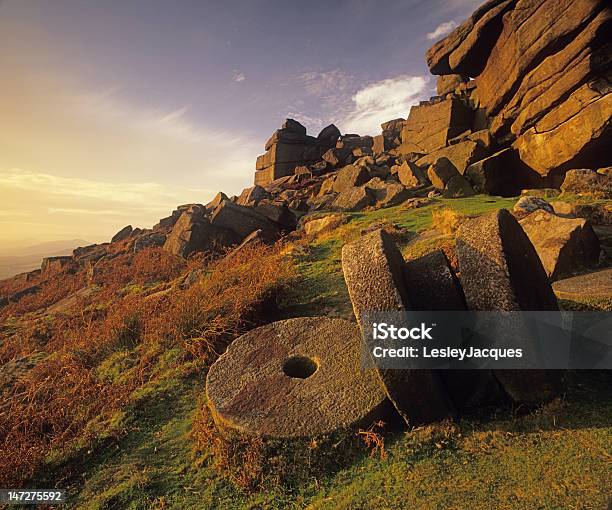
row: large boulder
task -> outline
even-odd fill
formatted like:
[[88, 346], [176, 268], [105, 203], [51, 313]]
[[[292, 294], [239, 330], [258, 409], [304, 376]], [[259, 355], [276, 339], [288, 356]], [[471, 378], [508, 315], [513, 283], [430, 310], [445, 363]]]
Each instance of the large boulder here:
[[467, 180], [460, 174], [452, 163], [446, 158], [440, 158], [433, 164], [428, 169], [427, 175], [433, 186], [438, 189], [443, 191], [443, 195], [448, 198], [456, 198], [474, 195], [474, 191]]
[[74, 267], [74, 260], [72, 256], [53, 256], [49, 257], [43, 257], [41, 265], [41, 277], [44, 279], [50, 278], [56, 276], [61, 273], [73, 271]]
[[[558, 304], [545, 271], [534, 247], [516, 219], [505, 208], [497, 211], [463, 222], [458, 231], [456, 246], [462, 285], [469, 309], [487, 311], [557, 311]], [[559, 389], [560, 374], [554, 371], [534, 370], [495, 370], [494, 375], [512, 399], [519, 402], [532, 403], [549, 400], [555, 396]]]
[[[377, 230], [342, 248], [342, 268], [355, 315], [363, 333], [362, 314], [368, 311], [402, 311], [410, 308], [403, 272], [404, 259], [388, 234], [382, 230]], [[439, 420], [454, 414], [453, 406], [436, 371], [424, 370], [394, 370], [377, 368], [377, 372], [388, 396], [406, 422], [411, 425]]]
[[430, 184], [422, 169], [412, 162], [405, 161], [391, 172], [396, 173], [400, 183], [409, 188], [425, 186]]
[[241, 206], [228, 201], [224, 201], [215, 209], [210, 218], [211, 225], [226, 230], [233, 232], [241, 241], [252, 232], [258, 230], [262, 230], [264, 236], [270, 241], [275, 239], [278, 235], [278, 227], [265, 216], [261, 214], [252, 208]]
[[415, 164], [420, 167], [426, 168], [435, 163], [438, 159], [445, 158], [451, 162], [460, 174], [464, 174], [468, 166], [475, 162], [484, 158], [489, 154], [483, 145], [471, 140], [467, 139], [464, 141], [458, 142], [451, 145], [428, 154], [418, 159]]
[[344, 211], [359, 211], [373, 204], [374, 198], [370, 189], [365, 186], [351, 187], [347, 189], [337, 195], [332, 203], [331, 208], [334, 209]]
[[276, 322], [254, 329], [233, 341], [224, 353], [209, 369], [206, 380], [206, 396], [214, 421], [223, 429], [250, 436], [283, 439], [315, 437], [346, 429], [369, 426], [375, 420], [388, 418], [387, 399], [373, 371], [362, 371], [360, 359], [360, 334], [357, 325], [344, 320], [324, 317], [290, 319]]
[[182, 214], [165, 241], [163, 249], [178, 256], [187, 257], [195, 252], [208, 252], [221, 250], [237, 242], [238, 238], [234, 233], [226, 229], [213, 225], [209, 219], [205, 216], [205, 210], [201, 207], [195, 206]]
[[370, 178], [369, 172], [363, 166], [347, 165], [341, 169], [335, 177], [332, 186], [332, 190], [337, 193], [341, 193], [355, 187], [366, 183]]
[[491, 133], [505, 145], [513, 144], [525, 164], [542, 176], [555, 176], [569, 168], [584, 166], [595, 168], [609, 163], [607, 148], [611, 138], [612, 95], [610, 85], [610, 47], [607, 35], [612, 28], [612, 13], [604, 0], [493, 0], [483, 5], [465, 22], [427, 52], [427, 60], [432, 73], [444, 75], [461, 74], [475, 77], [477, 101], [473, 101], [490, 119]]
[[587, 169], [574, 169], [566, 172], [561, 188], [562, 192], [577, 194], [595, 194], [605, 198], [612, 198], [612, 176], [600, 173]]
[[443, 96], [447, 94], [455, 92], [460, 86], [468, 81], [468, 79], [458, 74], [450, 74], [441, 76], [437, 79], [436, 86], [438, 96]]
[[522, 227], [535, 247], [544, 268], [551, 281], [570, 276], [585, 269], [595, 267], [598, 263], [600, 255], [600, 245], [599, 240], [588, 220], [581, 218], [572, 219], [560, 217], [551, 212], [544, 210], [537, 210], [520, 221]]
[[365, 185], [367, 187], [375, 202], [375, 207], [379, 208], [386, 207], [391, 207], [400, 204], [412, 196], [412, 192], [403, 185], [395, 182], [389, 182], [383, 181], [379, 178], [374, 178]]

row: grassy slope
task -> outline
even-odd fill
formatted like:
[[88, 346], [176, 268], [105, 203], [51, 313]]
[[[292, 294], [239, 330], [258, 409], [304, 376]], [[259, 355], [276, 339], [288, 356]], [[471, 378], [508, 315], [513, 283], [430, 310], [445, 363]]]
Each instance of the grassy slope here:
[[[274, 487], [252, 494], [242, 493], [216, 472], [209, 457], [196, 468], [188, 435], [206, 376], [194, 366], [166, 369], [161, 365], [159, 377], [139, 390], [129, 407], [111, 425], [124, 433], [50, 464], [49, 469], [36, 485], [57, 480], [59, 473], [71, 472], [62, 484], [71, 487], [70, 507], [87, 508], [309, 508], [604, 508], [612, 477], [612, 402], [607, 375], [571, 375], [568, 394], [562, 402], [553, 403], [537, 413], [516, 418], [512, 409], [502, 409], [485, 419], [465, 419], [453, 430], [431, 428], [387, 435], [387, 459], [363, 454], [357, 462], [334, 474], [314, 473], [310, 481], [296, 488]], [[304, 278], [287, 297], [286, 316], [329, 314], [351, 317], [351, 310], [339, 263], [341, 245], [372, 223], [387, 220], [416, 233], [430, 226], [432, 205], [421, 209], [402, 211], [398, 208], [352, 215], [352, 220], [331, 237], [323, 237], [295, 251], [295, 259]], [[442, 202], [458, 211], [473, 214], [511, 205], [514, 200], [476, 197]]]

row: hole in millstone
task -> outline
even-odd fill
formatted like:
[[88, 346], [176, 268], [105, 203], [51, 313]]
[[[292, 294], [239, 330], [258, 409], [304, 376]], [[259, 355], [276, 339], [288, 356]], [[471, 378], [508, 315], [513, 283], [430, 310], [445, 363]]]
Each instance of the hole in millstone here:
[[314, 374], [319, 366], [316, 361], [308, 357], [302, 356], [295, 356], [285, 361], [283, 365], [283, 372], [288, 376], [294, 378], [306, 379]]

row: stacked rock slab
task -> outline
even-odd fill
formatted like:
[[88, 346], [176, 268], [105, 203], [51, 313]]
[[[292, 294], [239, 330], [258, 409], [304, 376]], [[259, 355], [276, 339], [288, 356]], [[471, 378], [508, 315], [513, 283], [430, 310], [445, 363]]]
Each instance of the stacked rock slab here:
[[[558, 304], [545, 271], [532, 244], [516, 219], [505, 208], [501, 210], [466, 221], [459, 228], [456, 246], [462, 285], [469, 310], [492, 311], [557, 311]], [[510, 397], [515, 401], [530, 403], [545, 401], [550, 399], [558, 392], [559, 372], [538, 370], [495, 370], [494, 374]]]
[[265, 145], [266, 153], [258, 157], [256, 163], [255, 184], [264, 186], [281, 177], [293, 175], [294, 168], [316, 162], [322, 159], [322, 155], [328, 150], [335, 146], [340, 133], [334, 125], [326, 126], [316, 138], [306, 134], [306, 128], [293, 119], [287, 119], [281, 128], [275, 132]]
[[[342, 264], [345, 281], [347, 285], [354, 312], [362, 328], [362, 313], [380, 311], [386, 312], [408, 310], [410, 306], [403, 278], [403, 257], [388, 234], [382, 230], [377, 230], [350, 244], [345, 245], [342, 250]], [[376, 371], [389, 397], [404, 420], [410, 425], [435, 421], [455, 414], [453, 406], [438, 375], [432, 370], [394, 370], [377, 368]]]
[[447, 146], [449, 140], [472, 128], [473, 113], [463, 100], [452, 98], [443, 100], [428, 102], [411, 108], [408, 118], [403, 124], [401, 135], [402, 143], [398, 150], [402, 154], [416, 153], [425, 154], [432, 152]]
[[541, 176], [555, 175], [571, 168], [606, 166], [610, 164], [608, 146], [611, 137], [612, 91], [610, 84], [612, 53], [608, 35], [612, 29], [612, 13], [605, 0], [493, 0], [483, 5], [467, 20], [447, 37], [430, 48], [426, 56], [431, 72], [440, 75], [467, 74], [475, 79], [479, 107], [485, 109], [491, 121], [490, 128], [495, 138], [506, 147], [512, 145], [518, 152], [522, 161]]
[[215, 421], [220, 427], [248, 435], [284, 439], [321, 436], [338, 430], [369, 425], [376, 420], [388, 418], [389, 404], [375, 374], [370, 371], [361, 372], [360, 351], [360, 334], [357, 325], [344, 320], [321, 317], [283, 320], [254, 329], [235, 340], [209, 370], [206, 382], [207, 401]]

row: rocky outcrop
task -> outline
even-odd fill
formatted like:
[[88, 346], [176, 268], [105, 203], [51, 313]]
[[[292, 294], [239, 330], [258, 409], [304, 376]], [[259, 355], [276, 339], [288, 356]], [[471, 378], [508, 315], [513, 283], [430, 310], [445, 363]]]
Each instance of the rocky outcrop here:
[[212, 224], [205, 214], [205, 209], [201, 206], [194, 206], [183, 213], [168, 236], [163, 247], [166, 251], [183, 257], [187, 257], [196, 251], [203, 252], [219, 251], [237, 242], [238, 238], [233, 232]]
[[524, 163], [537, 174], [553, 178], [571, 168], [607, 166], [611, 163], [608, 148], [611, 136], [612, 95], [610, 85], [612, 53], [608, 35], [612, 27], [612, 13], [604, 0], [494, 0], [486, 3], [458, 28], [428, 51], [426, 56], [431, 72], [444, 77], [439, 83], [445, 93], [451, 84], [459, 86], [456, 75], [472, 76], [476, 86], [477, 107], [485, 110], [489, 120], [491, 133], [502, 146], [513, 146]]
[[115, 242], [122, 241], [129, 238], [132, 234], [133, 230], [133, 228], [131, 225], [127, 225], [127, 226], [123, 228], [119, 231], [111, 238], [111, 242]]
[[256, 162], [255, 185], [265, 185], [281, 177], [292, 175], [296, 167], [320, 161], [325, 152], [335, 146], [336, 142], [340, 135], [339, 131], [333, 124], [323, 129], [316, 138], [307, 135], [305, 127], [293, 119], [287, 119], [279, 130], [274, 133], [267, 142], [265, 146], [266, 153], [258, 157]]

